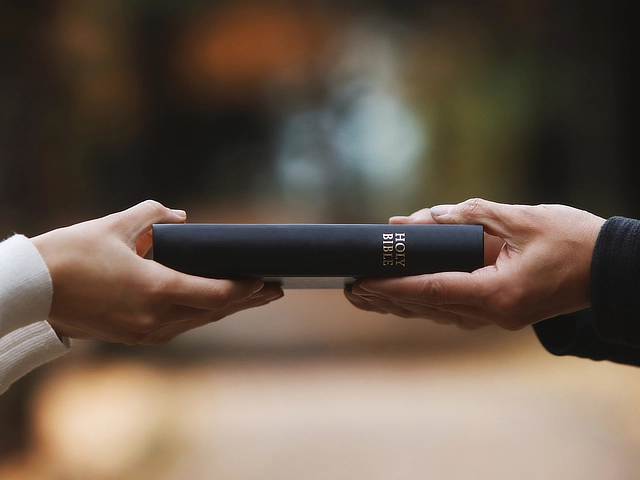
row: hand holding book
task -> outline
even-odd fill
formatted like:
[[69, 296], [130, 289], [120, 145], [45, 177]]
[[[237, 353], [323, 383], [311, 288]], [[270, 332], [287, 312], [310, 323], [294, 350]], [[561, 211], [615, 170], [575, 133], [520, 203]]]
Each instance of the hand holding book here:
[[560, 205], [523, 206], [498, 204], [477, 199], [452, 206], [444, 206], [421, 210], [408, 217], [393, 217], [390, 222], [395, 225], [426, 224], [452, 225], [456, 224], [475, 223], [483, 225], [488, 236], [485, 241], [485, 266], [470, 273], [448, 272], [406, 278], [384, 279], [364, 279], [347, 288], [345, 294], [352, 304], [361, 309], [407, 317], [422, 317], [441, 323], [453, 324], [466, 329], [492, 324], [508, 329], [518, 329], [541, 320], [587, 308], [590, 304], [589, 276], [592, 253], [603, 219], [587, 212]]
[[51, 231], [31, 239], [42, 257], [50, 273], [53, 286], [53, 299], [48, 320], [59, 336], [75, 338], [93, 338], [130, 344], [152, 344], [165, 343], [179, 334], [247, 308], [263, 305], [283, 295], [277, 286], [264, 286], [261, 280], [236, 281], [199, 278], [174, 271], [144, 257], [151, 246], [151, 226], [155, 223], [182, 224], [187, 217], [184, 211], [171, 210], [153, 201], [146, 201], [127, 210], [94, 220]]

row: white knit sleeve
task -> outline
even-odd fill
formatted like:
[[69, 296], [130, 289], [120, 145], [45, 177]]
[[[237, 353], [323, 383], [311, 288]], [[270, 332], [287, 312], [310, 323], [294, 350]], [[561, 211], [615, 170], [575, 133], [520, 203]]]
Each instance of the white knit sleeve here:
[[40, 321], [13, 331], [0, 339], [0, 394], [4, 393], [11, 384], [37, 367], [68, 352], [70, 348], [69, 339], [65, 338], [61, 341], [55, 332], [46, 321]]
[[41, 256], [30, 240], [21, 235], [16, 235], [0, 243], [0, 394], [4, 392], [13, 382], [33, 369], [69, 351], [70, 346], [69, 339], [60, 340], [46, 320], [50, 309], [52, 298], [52, 284], [48, 269]]
[[46, 320], [50, 310], [52, 298], [52, 284], [47, 266], [37, 250], [30, 240], [21, 235], [15, 235], [0, 243], [0, 338], [17, 329], [36, 322]]

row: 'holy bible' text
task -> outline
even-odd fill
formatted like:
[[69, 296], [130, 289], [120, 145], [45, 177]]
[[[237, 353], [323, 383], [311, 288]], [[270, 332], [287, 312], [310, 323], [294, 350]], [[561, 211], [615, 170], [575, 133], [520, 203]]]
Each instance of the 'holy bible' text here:
[[406, 251], [406, 236], [404, 232], [399, 233], [382, 233], [382, 266], [398, 266], [405, 267], [406, 257], [405, 253]]

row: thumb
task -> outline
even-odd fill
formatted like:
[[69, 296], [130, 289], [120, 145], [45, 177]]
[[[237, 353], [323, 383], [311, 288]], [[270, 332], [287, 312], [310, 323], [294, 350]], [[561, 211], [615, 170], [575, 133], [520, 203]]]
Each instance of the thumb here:
[[431, 215], [436, 223], [447, 224], [479, 224], [484, 226], [486, 233], [502, 238], [507, 238], [510, 234], [510, 225], [512, 225], [514, 218], [513, 206], [488, 201], [478, 198], [465, 201], [456, 205], [441, 205], [430, 208]]
[[121, 231], [123, 231], [129, 239], [134, 241], [150, 230], [152, 225], [156, 223], [184, 223], [186, 220], [186, 212], [179, 210], [172, 210], [153, 200], [146, 200], [122, 212], [114, 214], [115, 219]]

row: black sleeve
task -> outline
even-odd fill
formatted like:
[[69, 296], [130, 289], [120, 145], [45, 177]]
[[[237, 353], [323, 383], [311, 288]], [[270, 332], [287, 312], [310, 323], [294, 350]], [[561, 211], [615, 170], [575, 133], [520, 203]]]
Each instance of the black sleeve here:
[[619, 217], [613, 217], [604, 224], [598, 237], [593, 256], [591, 271], [591, 301], [596, 331], [603, 340], [612, 343], [640, 347], [640, 221]]
[[551, 353], [558, 356], [573, 356], [596, 360], [607, 360], [618, 363], [636, 366], [640, 366], [640, 349], [625, 345], [613, 344], [602, 340], [595, 328], [592, 309], [586, 309], [572, 314], [555, 317], [535, 324], [533, 328], [541, 344]]
[[546, 320], [533, 326], [535, 332], [544, 347], [554, 355], [568, 355], [640, 366], [640, 221], [618, 217], [614, 217], [605, 222], [598, 237], [593, 255], [591, 273], [591, 296], [592, 308], [583, 311]]

